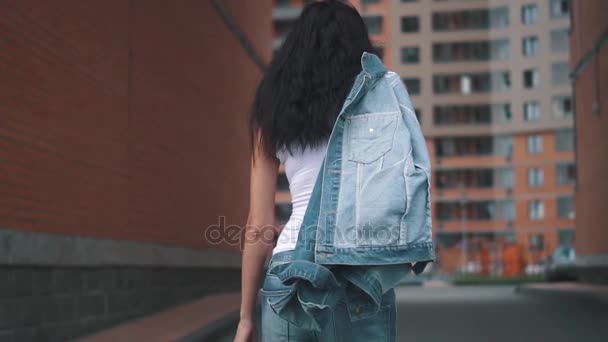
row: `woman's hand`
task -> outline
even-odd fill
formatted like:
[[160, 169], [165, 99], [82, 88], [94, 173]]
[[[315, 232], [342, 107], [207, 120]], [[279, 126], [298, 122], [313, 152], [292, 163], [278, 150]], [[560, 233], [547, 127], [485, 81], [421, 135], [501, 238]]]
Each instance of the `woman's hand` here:
[[[257, 340], [255, 323], [256, 311], [256, 302], [258, 298], [260, 288], [264, 275], [264, 265], [267, 258], [271, 253], [274, 246], [274, 240], [267, 240], [268, 227], [276, 227], [275, 213], [274, 211], [278, 172], [280, 161], [275, 157], [266, 155], [259, 144], [257, 144], [252, 157], [251, 164], [250, 194], [250, 208], [244, 233], [241, 278], [241, 297], [240, 320], [234, 342], [253, 342]], [[275, 229], [273, 238], [276, 238], [277, 230]], [[261, 140], [256, 138], [257, 143]]]
[[234, 342], [257, 342], [257, 338], [256, 333], [255, 324], [252, 320], [248, 319], [241, 319], [238, 326]]

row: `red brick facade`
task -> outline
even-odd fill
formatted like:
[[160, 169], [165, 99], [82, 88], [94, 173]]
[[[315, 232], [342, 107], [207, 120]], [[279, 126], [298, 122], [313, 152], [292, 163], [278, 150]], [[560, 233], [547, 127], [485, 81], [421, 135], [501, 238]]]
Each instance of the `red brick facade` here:
[[[608, 2], [603, 0], [573, 0], [572, 30], [570, 36], [571, 65], [577, 76], [575, 83], [576, 107], [576, 124], [577, 186], [576, 197], [577, 255], [583, 258], [601, 256], [608, 259], [608, 224], [605, 216], [608, 212], [608, 202], [606, 198], [608, 191], [608, 143], [605, 136], [608, 131], [608, 44], [605, 39], [608, 32], [608, 23], [605, 17], [608, 12]], [[587, 54], [595, 48], [599, 47], [596, 54]], [[603, 45], [598, 44], [604, 39]]]
[[[207, 245], [202, 236], [203, 228], [218, 221], [218, 216], [225, 216], [227, 224], [244, 225], [247, 212], [249, 161], [246, 116], [260, 73], [214, 11], [209, 1], [187, 0], [172, 2], [158, 0], [56, 1], [7, 0], [0, 3], [0, 24], [3, 28], [0, 55], [0, 227], [13, 229], [199, 247]], [[271, 1], [223, 1], [258, 50], [270, 59], [271, 45]]]

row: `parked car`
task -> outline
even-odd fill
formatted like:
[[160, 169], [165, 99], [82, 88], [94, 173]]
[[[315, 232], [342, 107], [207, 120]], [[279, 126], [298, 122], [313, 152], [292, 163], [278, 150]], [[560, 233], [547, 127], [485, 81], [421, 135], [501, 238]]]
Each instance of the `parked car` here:
[[575, 265], [576, 254], [573, 246], [558, 246], [547, 259], [545, 265], [545, 279], [550, 282], [557, 281], [575, 280], [575, 278], [572, 271]]

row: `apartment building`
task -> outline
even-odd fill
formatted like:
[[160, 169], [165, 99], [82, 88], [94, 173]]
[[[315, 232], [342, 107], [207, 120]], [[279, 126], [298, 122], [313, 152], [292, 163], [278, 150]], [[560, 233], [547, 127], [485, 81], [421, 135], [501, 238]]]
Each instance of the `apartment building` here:
[[[390, 3], [386, 0], [355, 0], [349, 2], [358, 10], [367, 24], [369, 33], [372, 40], [379, 53], [386, 63], [391, 64], [386, 56], [390, 55], [387, 49], [387, 42], [390, 36], [389, 28], [391, 27], [390, 18], [388, 14]], [[278, 49], [288, 33], [293, 23], [300, 14], [302, 9], [305, 4], [312, 2], [312, 0], [274, 0], [273, 20], [274, 36], [273, 49]]]
[[433, 164], [433, 193], [434, 231], [437, 244], [440, 270], [449, 273], [461, 270], [489, 274], [506, 274], [504, 258], [506, 250], [514, 250], [519, 264], [513, 274], [523, 272], [524, 266], [537, 262], [548, 255], [559, 245], [571, 245], [574, 239], [574, 217], [573, 192], [575, 177], [572, 91], [569, 80], [569, 52], [568, 41], [570, 2], [566, 0], [391, 0], [391, 38], [389, 43], [394, 70], [400, 74], [411, 96], [426, 137]]

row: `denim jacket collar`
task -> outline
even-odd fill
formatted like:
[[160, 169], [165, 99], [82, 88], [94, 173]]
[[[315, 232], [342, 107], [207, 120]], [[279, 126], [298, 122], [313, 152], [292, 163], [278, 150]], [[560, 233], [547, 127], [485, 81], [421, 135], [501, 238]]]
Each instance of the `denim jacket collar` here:
[[388, 71], [382, 62], [379, 57], [374, 54], [367, 52], [363, 52], [361, 59], [361, 64], [363, 73], [371, 78], [377, 78], [381, 77]]

